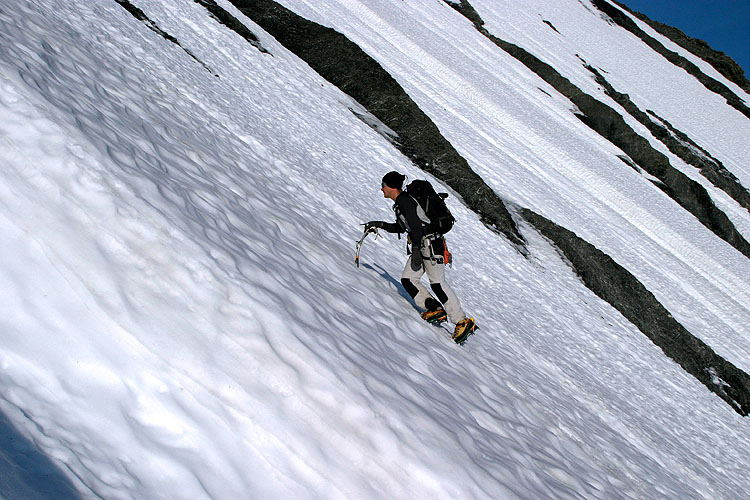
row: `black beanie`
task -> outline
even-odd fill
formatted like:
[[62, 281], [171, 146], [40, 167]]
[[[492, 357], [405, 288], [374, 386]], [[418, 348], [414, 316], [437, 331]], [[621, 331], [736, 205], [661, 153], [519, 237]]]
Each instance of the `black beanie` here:
[[398, 189], [402, 189], [404, 181], [406, 176], [399, 173], [400, 172], [392, 171], [383, 176], [382, 182], [389, 187]]

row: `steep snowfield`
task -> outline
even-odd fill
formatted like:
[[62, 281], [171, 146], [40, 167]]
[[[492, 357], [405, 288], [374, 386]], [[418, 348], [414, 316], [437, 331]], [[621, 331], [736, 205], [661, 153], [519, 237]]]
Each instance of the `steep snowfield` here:
[[[584, 287], [546, 240], [522, 225], [532, 253], [528, 259], [478, 221], [454, 196], [448, 200], [459, 222], [448, 238], [457, 263], [448, 278], [482, 329], [462, 348], [450, 343], [448, 330], [425, 325], [399, 287], [405, 244], [393, 237], [364, 242], [361, 269], [352, 265], [361, 222], [393, 217], [379, 190], [382, 174], [396, 168], [413, 178], [425, 176], [348, 109], [355, 105], [223, 0], [218, 3], [244, 21], [273, 55], [264, 54], [218, 23], [194, 1], [132, 2], [218, 76], [136, 20], [113, 0], [0, 2], [0, 404], [12, 422], [64, 471], [83, 498], [131, 499], [350, 498], [669, 498], [740, 499], [750, 487], [746, 469], [750, 424], [669, 360], [642, 333]], [[620, 152], [582, 125], [562, 97], [479, 34], [444, 2], [285, 0], [282, 4], [348, 35], [391, 72], [486, 181], [505, 199], [544, 214], [586, 238], [631, 270], [689, 330], [744, 370], [750, 369], [750, 266], [746, 260], [615, 156]], [[748, 121], [653, 55], [640, 53], [640, 42], [606, 23], [585, 1], [512, 2], [473, 1], [491, 29], [547, 59], [576, 84], [604, 99], [574, 53], [609, 72], [610, 82], [691, 135], [750, 186], [746, 164]], [[748, 237], [750, 216], [703, 182]], [[646, 83], [664, 78], [685, 98], [674, 103]], [[22, 488], [4, 485], [3, 497], [16, 498]], [[599, 35], [613, 41], [610, 50], [593, 42]]]
[[[750, 352], [747, 348], [747, 305], [750, 301], [750, 273], [747, 259], [714, 236], [695, 219], [650, 183], [649, 179], [628, 168], [615, 155], [623, 153], [593, 133], [569, 112], [572, 105], [510, 56], [489, 42], [447, 5], [436, 6], [431, 2], [320, 2], [290, 0], [283, 3], [322, 24], [343, 32], [380, 62], [435, 121], [445, 135], [494, 189], [507, 199], [544, 214], [600, 248], [634, 273], [687, 328], [704, 338], [723, 355], [746, 370], [750, 368]], [[633, 99], [644, 110], [651, 109], [702, 144], [749, 186], [746, 158], [750, 157], [750, 121], [684, 71], [673, 66], [629, 33], [605, 22], [601, 13], [586, 2], [530, 2], [529, 8], [509, 8], [507, 2], [471, 2], [487, 24], [488, 31], [519, 44], [552, 65], [578, 87], [618, 109], [583, 66], [581, 59], [601, 69], [620, 92], [634, 92]], [[671, 163], [705, 186], [721, 208], [729, 213], [745, 237], [750, 237], [749, 213], [652, 138], [653, 145], [669, 156]], [[645, 128], [627, 115], [625, 120], [645, 137], [651, 137]], [[705, 133], [709, 119], [713, 124], [717, 140]], [[731, 154], [720, 154], [728, 143], [734, 146]], [[675, 278], [685, 293], [674, 294]], [[737, 309], [729, 305], [738, 297]], [[542, 21], [548, 20], [560, 34]], [[648, 89], [659, 87], [660, 95]]]

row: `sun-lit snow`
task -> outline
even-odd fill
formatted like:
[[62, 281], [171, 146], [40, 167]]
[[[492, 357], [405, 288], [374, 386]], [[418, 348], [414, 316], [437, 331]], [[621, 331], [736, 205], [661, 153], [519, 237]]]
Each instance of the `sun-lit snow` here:
[[[216, 2], [247, 24], [271, 55], [262, 52], [211, 18], [205, 9], [192, 0], [132, 1], [217, 75], [133, 18], [113, 0], [0, 0], [0, 408], [21, 433], [59, 466], [83, 498], [131, 499], [368, 498], [740, 499], [750, 487], [747, 465], [750, 424], [667, 357], [620, 314], [587, 290], [546, 240], [522, 223], [531, 253], [528, 258], [480, 223], [455, 194], [447, 200], [458, 222], [447, 238], [457, 263], [447, 276], [481, 330], [461, 348], [450, 342], [448, 330], [424, 324], [398, 284], [405, 259], [403, 241], [392, 236], [364, 241], [360, 269], [354, 266], [354, 247], [364, 221], [394, 217], [379, 189], [382, 174], [396, 168], [413, 178], [425, 177], [382, 136], [354, 115], [350, 99], [317, 75], [225, 0]], [[572, 230], [613, 257], [640, 279], [684, 326], [737, 366], [750, 371], [750, 263], [617, 157], [621, 152], [584, 126], [571, 112], [572, 104], [485, 38], [445, 2], [392, 0], [282, 1], [283, 5], [347, 35], [389, 70], [478, 173], [512, 206], [528, 207]], [[611, 25], [586, 1], [472, 1], [492, 33], [527, 48], [597, 98], [608, 100], [579, 59], [604, 70], [614, 86], [691, 136], [749, 186], [750, 121], [626, 32]], [[700, 181], [748, 239], [750, 214], [671, 154], [672, 164]]]

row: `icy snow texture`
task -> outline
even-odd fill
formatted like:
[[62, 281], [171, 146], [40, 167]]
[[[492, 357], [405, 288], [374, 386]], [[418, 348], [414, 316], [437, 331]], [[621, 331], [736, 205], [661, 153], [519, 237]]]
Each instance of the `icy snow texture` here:
[[[527, 260], [451, 197], [458, 223], [448, 239], [457, 261], [449, 278], [481, 329], [463, 349], [451, 344], [447, 331], [424, 325], [399, 288], [404, 243], [394, 238], [366, 241], [359, 270], [353, 264], [354, 244], [366, 219], [390, 219], [393, 213], [378, 191], [382, 174], [391, 169], [422, 177], [386, 140], [349, 112], [350, 102], [225, 1], [217, 2], [246, 23], [273, 55], [264, 54], [218, 23], [194, 1], [132, 2], [219, 75], [215, 77], [186, 53], [137, 22], [113, 1], [1, 0], [0, 31], [0, 406], [14, 424], [65, 471], [83, 498], [131, 499], [346, 498], [592, 498], [739, 498], [750, 489], [747, 467], [749, 424], [668, 359], [633, 326], [584, 287], [546, 241], [524, 226], [533, 256]], [[505, 198], [544, 214], [587, 239], [634, 273], [688, 329], [745, 371], [750, 370], [750, 264], [617, 157], [618, 151], [575, 119], [566, 100], [479, 34], [442, 1], [287, 1], [282, 4], [348, 35], [393, 74], [480, 174]], [[699, 84], [605, 20], [584, 1], [472, 1], [492, 33], [525, 47], [557, 68], [582, 88], [606, 100], [575, 54], [605, 71], [615, 87], [686, 132], [746, 184], [750, 123]], [[750, 216], [672, 155], [673, 164], [701, 181], [748, 238]]]

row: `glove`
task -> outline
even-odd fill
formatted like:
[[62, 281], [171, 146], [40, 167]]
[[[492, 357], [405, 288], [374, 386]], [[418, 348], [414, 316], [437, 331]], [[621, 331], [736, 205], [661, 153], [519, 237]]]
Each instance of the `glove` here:
[[423, 259], [420, 251], [416, 250], [417, 251], [412, 251], [410, 263], [411, 265], [411, 269], [416, 272], [422, 269], [423, 263]]
[[365, 232], [367, 232], [371, 231], [375, 229], [381, 229], [384, 227], [385, 223], [382, 221], [371, 221], [364, 224], [363, 223]]

